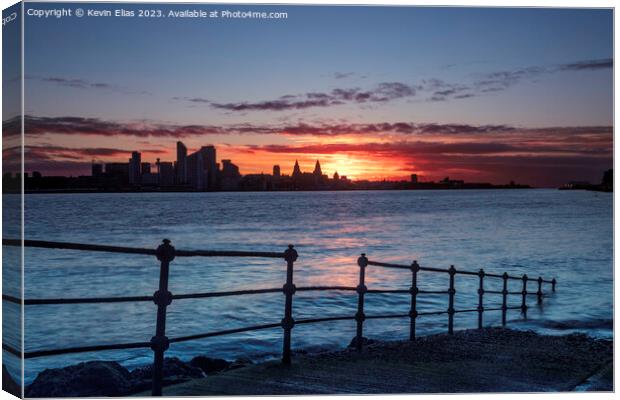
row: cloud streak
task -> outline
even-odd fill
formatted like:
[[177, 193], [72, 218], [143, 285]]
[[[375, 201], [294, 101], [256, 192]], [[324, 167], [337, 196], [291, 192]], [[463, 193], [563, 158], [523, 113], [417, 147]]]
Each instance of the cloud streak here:
[[[287, 94], [275, 99], [252, 102], [245, 101], [222, 103], [202, 97], [175, 97], [172, 99], [185, 101], [190, 103], [207, 105], [215, 109], [232, 112], [272, 111], [276, 112], [300, 110], [319, 107], [329, 107], [350, 104], [358, 105], [387, 103], [396, 100], [416, 97], [422, 95], [425, 101], [435, 102], [466, 99], [503, 91], [528, 79], [534, 79], [545, 74], [574, 71], [593, 71], [613, 68], [613, 59], [608, 58], [545, 66], [533, 66], [512, 70], [498, 71], [476, 75], [472, 81], [465, 83], [454, 83], [435, 78], [424, 79], [419, 83], [413, 84], [402, 82], [383, 82], [370, 89], [352, 88], [336, 88], [326, 92], [310, 92], [302, 94]], [[337, 73], [333, 77], [340, 80], [356, 75], [354, 72]]]
[[[542, 138], [550, 136], [567, 139], [574, 136], [587, 135], [601, 136], [610, 139], [614, 129], [610, 126], [524, 128], [520, 128], [507, 125], [482, 125], [400, 122], [354, 123], [330, 123], [326, 122], [308, 123], [300, 122], [293, 124], [269, 125], [252, 124], [212, 125], [186, 125], [164, 124], [147, 121], [126, 123], [95, 118], [73, 117], [39, 117], [26, 115], [24, 133], [29, 137], [38, 137], [47, 134], [79, 135], [108, 137], [123, 136], [143, 138], [156, 137], [183, 138], [216, 135], [274, 135], [328, 137], [355, 136], [389, 136], [398, 135], [411, 137], [416, 136], [426, 137], [433, 136], [476, 136], [481, 138], [500, 135], [504, 136], [508, 135], [519, 138], [526, 134]], [[21, 135], [21, 118], [17, 117], [3, 122], [3, 137], [7, 138]]]
[[[311, 92], [299, 95], [284, 95], [277, 99], [257, 102], [242, 102], [222, 103], [212, 102], [206, 99], [198, 98], [199, 102], [208, 103], [214, 108], [227, 111], [273, 111], [298, 110], [316, 107], [326, 107], [338, 105], [351, 104], [383, 103], [398, 99], [415, 96], [416, 92], [416, 87], [399, 82], [383, 82], [368, 90], [363, 90], [360, 88], [338, 88], [334, 89], [329, 92]], [[194, 102], [198, 102], [196, 98], [192, 99], [188, 97], [187, 101]]]
[[78, 89], [83, 89], [104, 90], [122, 93], [123, 94], [138, 94], [145, 95], [151, 93], [144, 91], [135, 91], [123, 86], [116, 85], [108, 83], [92, 81], [78, 78], [69, 78], [54, 76], [43, 77], [39, 76], [26, 76], [26, 79], [30, 80], [34, 80], [46, 83], [53, 84], [64, 87]]

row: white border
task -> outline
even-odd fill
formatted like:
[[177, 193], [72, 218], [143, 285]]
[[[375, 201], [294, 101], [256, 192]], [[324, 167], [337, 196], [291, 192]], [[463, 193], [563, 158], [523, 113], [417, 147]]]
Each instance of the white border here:
[[[314, 0], [310, 2], [291, 0], [280, 2], [253, 0], [234, 1], [230, 0], [210, 1], [151, 1], [135, 0], [131, 1], [109, 0], [96, 3], [164, 3], [209, 4], [238, 4], [309, 5], [355, 5], [388, 6], [394, 5], [403, 6], [454, 6], [477, 7], [548, 7], [571, 8], [614, 8], [614, 2], [609, 0], [547, 0], [525, 1], [505, 0], [501, 2], [489, 0], [465, 0], [455, 1], [427, 0], [423, 1], [409, 0], [339, 0], [335, 1], [325, 0]], [[524, 398], [533, 399], [539, 398], [568, 400], [589, 398], [598, 399], [609, 399], [615, 396], [611, 393], [552, 393], [548, 394], [501, 394], [441, 395], [390, 395], [389, 399], [409, 399], [414, 398], [436, 400], [457, 397], [461, 399], [472, 400], [482, 397], [493, 399], [502, 399], [511, 400]], [[620, 200], [614, 195], [614, 279], [615, 277], [616, 262], [615, 229], [617, 220], [615, 211]], [[615, 94], [618, 80], [616, 75], [618, 71], [614, 66], [614, 125], [618, 107], [615, 101]], [[619, 171], [615, 155], [620, 145], [615, 140], [615, 128], [614, 131], [614, 170]], [[346, 396], [351, 399], [378, 399], [384, 396]], [[615, 29], [615, 8], [614, 11], [614, 60], [616, 45], [618, 41], [618, 33]], [[0, 0], [3, 9], [17, 2], [9, 0]], [[24, 82], [22, 78], [22, 129], [23, 130], [24, 92]], [[262, 399], [279, 399], [293, 397], [293, 396], [261, 396]], [[5, 392], [0, 392], [0, 400], [9, 399], [15, 398]], [[22, 241], [24, 226], [24, 199], [22, 195]], [[327, 398], [333, 396], [294, 396], [295, 398]], [[23, 338], [24, 328], [23, 307], [22, 303], [22, 350], [24, 345]], [[95, 1], [72, 1], [66, 3], [95, 3]], [[25, 26], [26, 21], [22, 20], [22, 45]], [[614, 383], [618, 382], [618, 370], [614, 371]], [[614, 306], [618, 287], [614, 283]], [[614, 313], [614, 322], [620, 314], [616, 307]], [[22, 137], [22, 180], [23, 176], [23, 135]], [[22, 49], [22, 77], [24, 72], [23, 47]], [[613, 185], [618, 188], [617, 174]], [[239, 396], [234, 399], [258, 398]], [[41, 0], [34, 0], [28, 2], [52, 2]], [[24, 281], [22, 277], [22, 295], [24, 291]], [[23, 381], [23, 359], [22, 361], [22, 383]], [[3, 170], [0, 165], [0, 178]], [[0, 219], [3, 214], [0, 207]], [[176, 397], [167, 397], [174, 399], [181, 399]], [[22, 246], [22, 261], [24, 256]], [[615, 363], [615, 348], [614, 350], [614, 365]], [[0, 258], [2, 253], [0, 245]]]

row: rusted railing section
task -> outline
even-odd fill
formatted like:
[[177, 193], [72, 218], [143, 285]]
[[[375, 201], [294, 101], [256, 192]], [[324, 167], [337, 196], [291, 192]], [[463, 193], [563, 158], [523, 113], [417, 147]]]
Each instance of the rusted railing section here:
[[[358, 258], [359, 281], [357, 286], [313, 286], [297, 288], [293, 281], [294, 265], [299, 255], [292, 244], [283, 252], [209, 251], [196, 251], [176, 250], [166, 238], [156, 249], [150, 249], [30, 240], [3, 239], [3, 245], [42, 248], [144, 255], [155, 256], [160, 264], [159, 287], [152, 296], [137, 296], [81, 298], [21, 299], [3, 294], [3, 300], [16, 304], [31, 305], [83, 304], [133, 302], [154, 302], [157, 307], [156, 327], [155, 334], [148, 342], [138, 342], [98, 345], [33, 351], [23, 353], [25, 359], [74, 353], [141, 348], [151, 348], [154, 352], [152, 394], [159, 397], [162, 393], [164, 355], [170, 344], [213, 337], [280, 327], [283, 331], [282, 363], [291, 364], [291, 337], [293, 327], [297, 324], [309, 324], [335, 321], [356, 320], [355, 347], [361, 351], [363, 347], [363, 323], [368, 319], [410, 318], [410, 340], [416, 340], [416, 319], [421, 316], [448, 314], [448, 333], [452, 334], [454, 329], [454, 313], [478, 312], [478, 328], [483, 328], [483, 312], [502, 310], [502, 325], [506, 325], [506, 315], [508, 309], [520, 309], [525, 318], [527, 314], [526, 295], [536, 294], [538, 304], [542, 304], [544, 283], [550, 284], [554, 293], [557, 280], [532, 279], [524, 275], [520, 277], [487, 273], [482, 268], [477, 272], [458, 270], [453, 266], [448, 269], [421, 267], [416, 260], [410, 265], [391, 264], [371, 261], [363, 254]], [[168, 289], [170, 263], [178, 257], [246, 257], [279, 258], [286, 261], [286, 281], [282, 288], [276, 288], [183, 294], [174, 295]], [[217, 331], [172, 338], [166, 337], [166, 309], [174, 300], [208, 298], [273, 293], [284, 293], [284, 316], [280, 322]], [[349, 315], [301, 319], [296, 321], [293, 317], [293, 295], [299, 291], [355, 291], [358, 297], [357, 311], [354, 316]], [[367, 266], [372, 266], [410, 270], [412, 274], [412, 283], [410, 289], [368, 289], [365, 283]], [[366, 315], [364, 311], [365, 295], [378, 293], [389, 294], [411, 294], [409, 313], [404, 314]], [[460, 274], [479, 277], [478, 305], [476, 309], [456, 310], [454, 306], [456, 294], [455, 277]], [[447, 294], [449, 305], [447, 310], [419, 312], [416, 308], [419, 294]], [[448, 273], [449, 285], [447, 290], [419, 290], [419, 272]], [[502, 304], [501, 308], [484, 308], [483, 300], [485, 294], [502, 294]], [[485, 291], [484, 281], [486, 277], [503, 279], [503, 291]], [[522, 280], [522, 291], [508, 292], [508, 280]], [[508, 306], [507, 296], [517, 294], [522, 296], [521, 306]], [[3, 343], [2, 349], [21, 358], [21, 352]], [[527, 281], [534, 281], [538, 284], [536, 293], [527, 292]]]

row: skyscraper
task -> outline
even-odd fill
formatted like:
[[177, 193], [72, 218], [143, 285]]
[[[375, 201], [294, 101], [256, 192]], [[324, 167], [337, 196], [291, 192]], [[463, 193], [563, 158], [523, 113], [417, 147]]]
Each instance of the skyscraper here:
[[131, 159], [129, 159], [129, 184], [136, 185], [140, 184], [141, 170], [141, 153], [135, 150], [132, 154]]
[[273, 168], [273, 177], [275, 178], [279, 178], [281, 175], [280, 166], [278, 165], [274, 165]]
[[176, 174], [176, 182], [179, 184], [183, 184], [187, 183], [187, 148], [181, 141], [177, 141], [177, 151]]
[[217, 173], [218, 167], [216, 161], [216, 154], [214, 146], [203, 146], [201, 149], [187, 157], [187, 181], [195, 190], [215, 190], [217, 187]]

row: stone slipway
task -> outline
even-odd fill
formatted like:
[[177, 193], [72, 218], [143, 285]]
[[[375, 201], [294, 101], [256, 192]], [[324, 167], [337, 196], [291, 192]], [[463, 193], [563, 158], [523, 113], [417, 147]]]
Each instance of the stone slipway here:
[[[530, 392], [569, 391], [586, 387], [601, 391], [613, 391], [612, 375], [613, 345], [611, 341], [595, 340], [584, 335], [545, 336], [534, 333], [497, 328], [489, 328], [481, 330], [468, 330], [456, 332], [453, 336], [442, 334], [419, 338], [414, 342], [380, 342], [367, 346], [360, 354], [352, 349], [318, 354], [296, 355], [291, 366], [285, 366], [276, 361], [254, 365], [163, 388], [164, 396], [270, 395], [318, 394], [438, 393], [481, 392]], [[601, 371], [607, 371], [606, 378], [600, 379]], [[597, 384], [588, 385], [594, 376]]]

